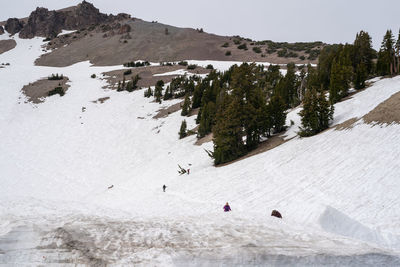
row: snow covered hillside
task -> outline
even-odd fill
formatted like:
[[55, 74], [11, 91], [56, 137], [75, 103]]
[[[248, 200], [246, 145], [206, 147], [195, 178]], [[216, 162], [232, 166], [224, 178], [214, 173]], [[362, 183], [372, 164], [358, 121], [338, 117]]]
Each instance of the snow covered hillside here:
[[[88, 61], [62, 68], [33, 66], [33, 61], [43, 53], [41, 38], [25, 39], [14, 38], [18, 44], [14, 49], [0, 55], [0, 63], [11, 63], [0, 71], [0, 264], [21, 266], [26, 265], [59, 264], [66, 267], [78, 264], [105, 265], [219, 266], [246, 265], [317, 265], [400, 266], [400, 124], [372, 125], [359, 120], [352, 127], [340, 130], [330, 129], [316, 136], [302, 139], [295, 136], [300, 122], [297, 108], [288, 114], [287, 123], [295, 122], [288, 130], [286, 138], [290, 140], [274, 149], [223, 167], [215, 168], [204, 149], [212, 149], [212, 141], [197, 147], [194, 135], [179, 141], [178, 131], [183, 118], [178, 111], [165, 118], [153, 119], [159, 109], [176, 104], [179, 100], [165, 101], [161, 105], [143, 97], [143, 89], [129, 93], [102, 89], [106, 81], [91, 76], [101, 77], [103, 72], [119, 69], [123, 66], [92, 67]], [[339, 124], [353, 118], [360, 118], [400, 90], [400, 76], [390, 79], [374, 80], [372, 86], [335, 106], [334, 125]], [[70, 87], [63, 97], [53, 96], [38, 104], [29, 103], [21, 91], [23, 86], [53, 73], [61, 73], [69, 78]], [[215, 68], [224, 69], [234, 63], [212, 62]], [[178, 175], [178, 164], [190, 170], [190, 175]], [[274, 208], [283, 214], [282, 220], [269, 216]], [[188, 129], [195, 128], [195, 115], [187, 119]], [[232, 213], [222, 213], [222, 207], [228, 200]], [[103, 103], [94, 101], [105, 97], [111, 98]], [[189, 61], [204, 66], [211, 62]], [[161, 191], [164, 183], [168, 186], [166, 192]], [[3, 34], [0, 39], [9, 39], [8, 34]]]

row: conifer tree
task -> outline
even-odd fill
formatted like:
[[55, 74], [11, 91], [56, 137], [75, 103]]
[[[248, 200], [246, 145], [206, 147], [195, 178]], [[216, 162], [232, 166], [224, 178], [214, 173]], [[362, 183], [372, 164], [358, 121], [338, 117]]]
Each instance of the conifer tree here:
[[340, 52], [343, 48], [343, 45], [339, 45], [335, 44], [336, 45], [329, 45], [324, 47], [321, 51], [319, 56], [317, 69], [318, 75], [318, 85], [316, 86], [312, 86], [317, 90], [328, 90], [330, 85], [330, 76], [331, 72], [332, 64], [334, 60], [339, 61], [338, 57]]
[[319, 93], [314, 89], [306, 91], [305, 98], [303, 102], [303, 108], [299, 114], [301, 117], [302, 126], [299, 133], [300, 136], [309, 136], [314, 135], [329, 127], [329, 121], [333, 119], [333, 114], [334, 110], [333, 106], [330, 106], [328, 101], [323, 93]]
[[[374, 51], [372, 47], [372, 40], [370, 36], [367, 32], [363, 31], [359, 31], [361, 32], [357, 33], [356, 38], [354, 42], [354, 53], [352, 61], [353, 61], [353, 67], [357, 73], [358, 69], [358, 66], [362, 64], [365, 69], [366, 75], [367, 76], [372, 73], [373, 69], [373, 60], [375, 52]], [[365, 82], [365, 80], [363, 81], [358, 82], [359, 84]]]
[[337, 60], [334, 60], [332, 64], [330, 78], [329, 95], [329, 99], [332, 104], [338, 102], [341, 98], [340, 94], [341, 90], [341, 72], [340, 68], [341, 68], [340, 64], [335, 61]]
[[198, 132], [198, 137], [201, 138], [205, 136], [212, 131], [212, 128], [215, 123], [215, 119], [216, 107], [214, 103], [210, 101], [210, 102], [203, 107]]
[[337, 102], [344, 97], [348, 95], [348, 91], [353, 75], [353, 70], [350, 58], [353, 50], [353, 46], [345, 44], [340, 51], [338, 59], [333, 61], [331, 69], [330, 80], [329, 93], [330, 91], [329, 99], [332, 104]]
[[201, 103], [201, 101], [204, 89], [202, 80], [201, 82], [200, 80], [196, 86], [195, 86], [193, 94], [192, 103], [192, 109], [196, 109], [196, 108], [200, 107]]
[[180, 130], [179, 133], [179, 138], [181, 139], [187, 136], [187, 125], [186, 120], [183, 120], [181, 124]]
[[287, 65], [287, 72], [284, 78], [280, 80], [276, 87], [275, 88], [275, 94], [276, 94], [280, 95], [286, 106], [286, 107], [290, 107], [295, 105], [297, 102], [296, 78], [295, 69], [295, 65], [292, 63]]
[[215, 165], [216, 165], [228, 162], [241, 156], [245, 153], [245, 148], [242, 137], [243, 133], [239, 110], [236, 108], [239, 104], [237, 99], [234, 99], [226, 93], [223, 93], [219, 100], [219, 109], [217, 113], [217, 121], [213, 129], [213, 135], [214, 149], [213, 156]]
[[144, 92], [144, 96], [148, 98], [151, 96], [153, 96], [153, 92], [149, 86], [148, 89]]
[[265, 75], [266, 87], [267, 90], [273, 90], [276, 86], [282, 77], [281, 73], [280, 72], [280, 66], [278, 65], [274, 65], [270, 64]]
[[395, 72], [395, 63], [394, 38], [391, 30], [387, 30], [387, 31], [382, 42], [381, 48], [378, 54], [377, 69], [377, 73], [380, 75], [393, 75]]
[[274, 132], [277, 133], [281, 132], [284, 128], [284, 127], [286, 120], [286, 109], [285, 104], [281, 97], [278, 95], [274, 95], [273, 97], [272, 95], [270, 102], [268, 103], [268, 107], [270, 127], [273, 128]]
[[190, 112], [190, 107], [191, 103], [189, 95], [187, 94], [185, 97], [185, 98], [182, 108], [181, 115], [183, 116], [187, 116]]
[[161, 104], [162, 92], [163, 88], [158, 83], [155, 87], [154, 94], [154, 98], [155, 96], [156, 102], [157, 102]]
[[356, 70], [354, 82], [354, 85], [355, 89], [360, 89], [365, 88], [365, 81], [367, 80], [368, 76], [368, 72], [367, 67], [363, 64], [365, 63], [359, 63], [361, 64], [357, 65]]
[[166, 100], [172, 99], [173, 97], [173, 95], [172, 88], [168, 85], [165, 91], [163, 99]]

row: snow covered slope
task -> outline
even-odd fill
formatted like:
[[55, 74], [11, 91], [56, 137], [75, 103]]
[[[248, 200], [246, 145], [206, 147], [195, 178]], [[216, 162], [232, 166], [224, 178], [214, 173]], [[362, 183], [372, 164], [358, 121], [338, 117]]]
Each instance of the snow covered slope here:
[[[121, 68], [121, 66], [91, 67], [89, 61], [62, 68], [39, 67], [32, 64], [41, 53], [42, 38], [28, 40], [15, 37], [17, 48], [0, 55], [0, 61], [11, 65], [0, 69], [0, 264], [36, 265], [53, 263], [63, 265], [87, 264], [188, 266], [193, 265], [309, 265], [400, 265], [400, 160], [400, 124], [370, 126], [360, 121], [351, 129], [341, 130], [330, 129], [316, 136], [302, 139], [294, 136], [299, 126], [298, 108], [287, 116], [296, 123], [288, 129], [287, 138], [295, 138], [274, 149], [223, 167], [214, 168], [204, 149], [212, 149], [212, 142], [196, 147], [194, 135], [178, 141], [178, 130], [183, 119], [177, 111], [162, 119], [152, 119], [159, 109], [180, 102], [176, 100], [164, 102], [160, 105], [144, 97], [142, 90], [130, 93], [104, 90], [104, 80], [89, 78], [94, 73], [99, 78], [103, 72]], [[400, 77], [375, 81], [373, 86], [336, 105], [334, 125], [355, 117], [360, 118], [395, 93], [400, 91]], [[20, 89], [25, 85], [52, 74], [61, 73], [69, 78], [70, 87], [64, 97], [54, 96], [37, 105], [26, 101]], [[283, 221], [269, 216], [273, 208], [283, 214]], [[191, 170], [189, 175], [178, 175], [178, 164]], [[228, 200], [233, 210], [230, 214], [222, 213], [222, 207]], [[186, 118], [189, 130], [195, 126], [195, 117]], [[103, 97], [111, 98], [102, 104], [92, 102]], [[162, 192], [162, 184], [168, 185], [166, 192]], [[230, 67], [221, 62], [220, 69]], [[206, 65], [211, 62], [195, 62]]]

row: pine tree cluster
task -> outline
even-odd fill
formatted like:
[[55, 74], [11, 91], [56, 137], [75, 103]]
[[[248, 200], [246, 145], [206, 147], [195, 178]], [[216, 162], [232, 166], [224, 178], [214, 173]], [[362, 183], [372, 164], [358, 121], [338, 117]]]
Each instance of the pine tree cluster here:
[[148, 66], [151, 64], [147, 61], [140, 61], [134, 62], [136, 61], [130, 61], [132, 62], [127, 62], [122, 65], [125, 67], [141, 67]]
[[49, 79], [47, 80], [62, 80], [64, 78], [62, 73], [60, 76], [57, 72], [57, 74], [53, 74], [47, 78]]
[[137, 75], [130, 77], [132, 78], [128, 81], [127, 82], [124, 74], [122, 83], [121, 81], [118, 82], [117, 91], [125, 91], [132, 92], [138, 88], [137, 84], [140, 79], [141, 79], [139, 75], [137, 73]]
[[399, 74], [400, 70], [400, 30], [397, 41], [395, 41], [391, 30], [388, 30], [385, 35], [383, 39], [381, 47], [378, 53], [377, 67], [376, 67], [378, 75], [395, 75]]
[[[164, 95], [164, 100], [176, 97], [185, 97], [181, 112], [181, 116], [188, 116], [194, 108], [199, 111], [195, 122], [199, 125], [197, 137], [201, 138], [212, 132], [213, 136], [214, 151], [206, 151], [213, 158], [216, 165], [231, 161], [246, 154], [257, 147], [261, 140], [285, 129], [286, 110], [297, 106], [303, 102], [303, 107], [300, 113], [301, 119], [300, 136], [310, 136], [318, 133], [329, 127], [329, 123], [333, 118], [334, 109], [333, 105], [347, 95], [351, 85], [356, 89], [364, 89], [366, 80], [377, 75], [393, 75], [400, 72], [400, 39], [395, 43], [391, 31], [387, 32], [382, 43], [382, 47], [378, 53], [372, 48], [371, 38], [367, 32], [362, 31], [357, 34], [353, 44], [342, 44], [326, 46], [321, 50], [317, 67], [309, 66], [297, 67], [293, 64], [288, 64], [286, 74], [282, 76], [279, 65], [271, 65], [266, 69], [262, 66], [244, 63], [239, 66], [235, 65], [225, 72], [211, 71], [209, 75], [204, 78], [197, 77], [193, 78], [181, 77], [175, 78], [167, 88]], [[187, 135], [186, 122], [184, 119], [179, 132], [180, 139]], [[154, 96], [161, 101], [161, 89], [157, 95], [157, 85]], [[147, 97], [152, 93], [149, 88]], [[376, 58], [378, 63], [373, 63]]]
[[[199, 108], [196, 121], [199, 125], [197, 137], [201, 138], [213, 131], [214, 137], [214, 150], [213, 155], [215, 164], [223, 163], [234, 159], [257, 147], [261, 138], [283, 130], [286, 118], [286, 108], [295, 105], [298, 101], [295, 88], [300, 82], [296, 74], [294, 65], [289, 66], [289, 70], [285, 76], [281, 75], [279, 66], [270, 66], [267, 71], [261, 66], [245, 63], [240, 66], [235, 65], [225, 72], [218, 72], [214, 70], [206, 77], [202, 79], [197, 77], [195, 81], [183, 76], [174, 79], [166, 90], [165, 95], [170, 94], [170, 90], [175, 91], [175, 96], [180, 97], [185, 96], [181, 114], [183, 116], [189, 115], [191, 110]], [[285, 90], [290, 90], [289, 97], [284, 94]], [[180, 137], [184, 135], [182, 122]]]

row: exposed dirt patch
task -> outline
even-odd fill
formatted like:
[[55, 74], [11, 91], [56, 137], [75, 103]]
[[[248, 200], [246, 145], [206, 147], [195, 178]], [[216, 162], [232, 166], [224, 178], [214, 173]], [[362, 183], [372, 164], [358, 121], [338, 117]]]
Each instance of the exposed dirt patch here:
[[46, 78], [37, 81], [33, 83], [30, 83], [22, 88], [22, 92], [28, 97], [28, 101], [32, 102], [37, 104], [43, 102], [43, 98], [47, 97], [48, 96], [48, 92], [52, 90], [57, 87], [61, 86], [63, 89], [65, 93], [69, 87], [69, 85], [65, 83], [69, 80], [68, 77], [63, 76], [65, 77], [61, 80], [49, 80]]
[[16, 41], [11, 39], [7, 40], [0, 40], [0, 54], [1, 54], [10, 50], [11, 50], [16, 47]]
[[211, 133], [207, 135], [202, 138], [198, 139], [195, 143], [195, 145], [201, 146], [203, 144], [209, 142], [211, 142], [213, 138], [213, 134]]
[[163, 108], [157, 111], [159, 112], [154, 116], [152, 117], [155, 119], [164, 118], [168, 116], [170, 114], [180, 110], [182, 106], [184, 101], [182, 101], [166, 108]]
[[356, 118], [352, 118], [348, 120], [347, 120], [344, 122], [339, 124], [334, 127], [336, 131], [337, 130], [344, 130], [351, 129], [353, 128], [355, 123], [360, 119]]
[[98, 103], [102, 104], [106, 101], [110, 99], [110, 97], [102, 97], [104, 98], [100, 98], [94, 101], [91, 102], [98, 104], [96, 103]]
[[[204, 68], [198, 67], [193, 70], [187, 70], [184, 66], [176, 65], [172, 66], [151, 66], [143, 67], [131, 68], [132, 72], [131, 74], [125, 76], [126, 81], [131, 80], [134, 76], [139, 75], [141, 79], [138, 81], [137, 86], [140, 88], [154, 86], [158, 80], [163, 80], [165, 84], [171, 82], [173, 78], [174, 78], [180, 75], [153, 76], [156, 74], [161, 74], [182, 69], [194, 74], [205, 74], [211, 71]], [[124, 72], [129, 69], [122, 69], [104, 73], [106, 81], [109, 85], [108, 88], [113, 89], [117, 89], [118, 85], [118, 81], [122, 81], [124, 77]]]
[[275, 148], [291, 140], [293, 138], [285, 140], [282, 136], [283, 135], [274, 135], [269, 138], [265, 141], [259, 144], [257, 148], [256, 149], [241, 157], [235, 160], [217, 166], [215, 167], [220, 167], [228, 165], [244, 159], [267, 151]]
[[399, 92], [392, 95], [391, 97], [380, 104], [374, 109], [367, 114], [362, 117], [364, 121], [369, 124], [383, 124], [400, 123], [400, 92]]
[[[383, 102], [367, 114], [362, 117], [363, 121], [368, 124], [387, 124], [396, 123], [400, 124], [400, 92], [394, 94], [388, 99]], [[353, 128], [356, 122], [360, 120], [359, 118], [352, 118], [340, 124], [339, 124], [334, 127], [337, 130], [344, 130]]]

